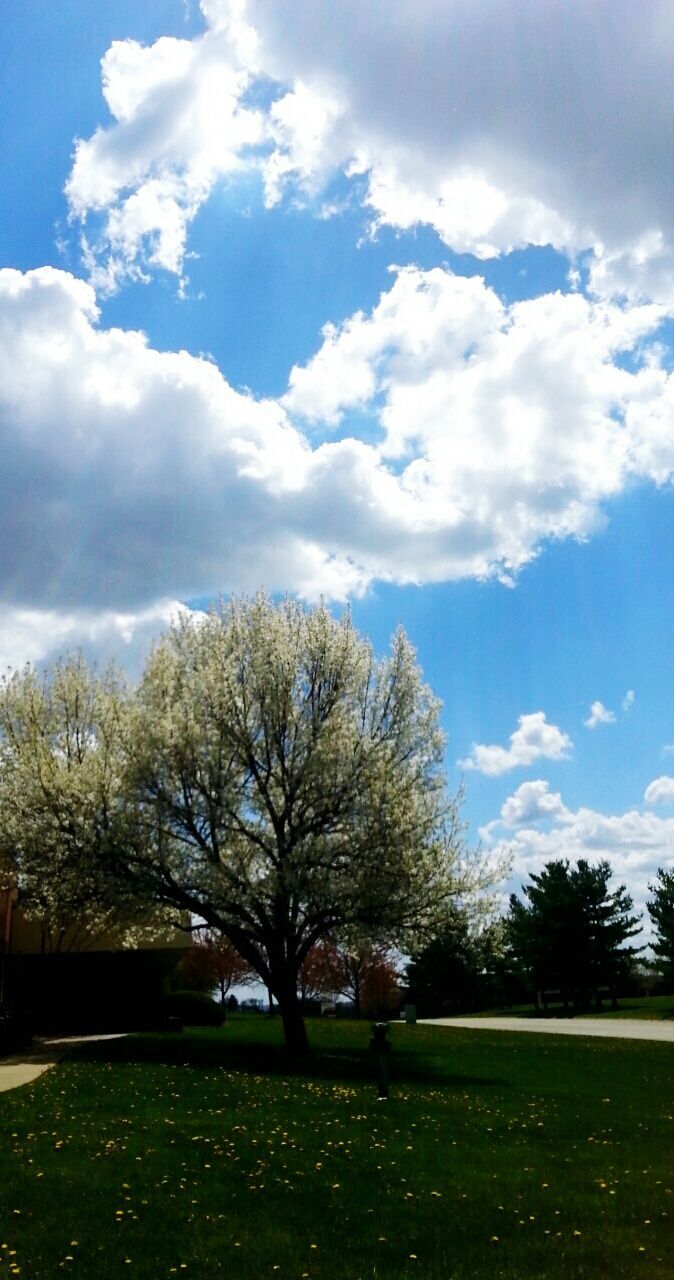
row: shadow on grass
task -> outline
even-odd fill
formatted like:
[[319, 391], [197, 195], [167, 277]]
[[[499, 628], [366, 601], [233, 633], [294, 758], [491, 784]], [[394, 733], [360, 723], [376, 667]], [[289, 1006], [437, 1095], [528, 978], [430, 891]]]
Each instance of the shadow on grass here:
[[[138, 1034], [115, 1040], [95, 1042], [84, 1045], [71, 1056], [78, 1061], [127, 1064], [159, 1064], [197, 1068], [217, 1068], [260, 1075], [333, 1080], [340, 1083], [374, 1083], [376, 1079], [375, 1064], [370, 1051], [360, 1048], [315, 1049], [305, 1057], [293, 1058], [282, 1046], [264, 1041], [243, 1041], [186, 1034]], [[437, 1058], [403, 1050], [395, 1047], [389, 1058], [391, 1084], [439, 1085], [453, 1087], [502, 1087], [506, 1081], [495, 1076], [490, 1078], [449, 1071], [446, 1064]]]

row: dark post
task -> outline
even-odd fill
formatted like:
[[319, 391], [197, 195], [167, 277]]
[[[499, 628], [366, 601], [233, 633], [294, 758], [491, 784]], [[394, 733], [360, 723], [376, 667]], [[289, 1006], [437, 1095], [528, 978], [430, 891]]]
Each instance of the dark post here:
[[379, 1022], [372, 1025], [373, 1034], [370, 1047], [374, 1054], [377, 1073], [378, 1099], [383, 1100], [389, 1097], [389, 1081], [388, 1058], [391, 1048], [388, 1038], [389, 1030], [389, 1024], [385, 1022]]

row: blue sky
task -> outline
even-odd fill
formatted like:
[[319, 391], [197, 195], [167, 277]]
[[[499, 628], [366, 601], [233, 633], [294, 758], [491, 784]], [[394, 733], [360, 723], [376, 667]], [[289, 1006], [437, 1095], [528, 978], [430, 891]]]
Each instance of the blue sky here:
[[150, 0], [145, 4], [10, 0], [3, 28], [0, 219], [0, 417], [5, 441], [0, 516], [0, 658], [4, 665], [40, 662], [79, 644], [101, 660], [114, 653], [134, 671], [175, 608], [234, 590], [288, 590], [346, 605], [380, 650], [401, 621], [444, 708], [450, 786], [463, 776], [470, 835], [513, 855], [515, 883], [549, 856], [608, 856], [641, 902], [656, 866], [671, 863], [674, 846], [673, 586], [674, 516], [674, 262], [671, 93], [674, 25], [669, 7], [652, 0], [639, 18], [626, 0], [607, 7], [564, 2], [489, 5], [489, 24], [473, 0], [420, 0], [413, 13], [403, 0], [345, 0], [330, 8], [292, 0]]

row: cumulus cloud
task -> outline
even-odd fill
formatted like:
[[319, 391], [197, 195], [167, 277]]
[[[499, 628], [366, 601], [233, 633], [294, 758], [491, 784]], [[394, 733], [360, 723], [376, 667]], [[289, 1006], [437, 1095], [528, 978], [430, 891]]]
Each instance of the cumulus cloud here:
[[[586, 807], [571, 811], [559, 801], [554, 810], [544, 814], [536, 804], [531, 805], [531, 817], [520, 820], [520, 816], [527, 806], [521, 803], [516, 792], [502, 807], [500, 821], [493, 822], [483, 829], [482, 836], [492, 846], [495, 857], [511, 855], [515, 882], [523, 879], [532, 872], [538, 872], [547, 861], [564, 857], [575, 863], [580, 857], [592, 862], [608, 858], [618, 882], [624, 881], [641, 910], [648, 896], [648, 885], [655, 877], [659, 866], [673, 866], [672, 851], [674, 844], [674, 818], [661, 818], [651, 813], [633, 809], [619, 815], [607, 815]], [[556, 802], [560, 797], [547, 795], [547, 791], [540, 794]], [[541, 825], [539, 820], [547, 816], [551, 820]]]
[[128, 673], [139, 673], [152, 641], [179, 616], [185, 607], [176, 601], [162, 601], [138, 612], [82, 609], [69, 610], [25, 608], [0, 604], [0, 672], [18, 669], [28, 663], [34, 665], [53, 660], [76, 648], [83, 650], [91, 660], [104, 665], [112, 658], [121, 658]]
[[[326, 330], [314, 359], [292, 371], [283, 401], [261, 400], [232, 388], [214, 364], [183, 352], [155, 351], [141, 332], [101, 327], [92, 286], [64, 272], [45, 268], [26, 273], [0, 270], [0, 419], [5, 444], [0, 479], [0, 602], [17, 608], [110, 609], [135, 613], [160, 601], [263, 586], [344, 600], [377, 579], [400, 583], [494, 576], [510, 581], [550, 537], [587, 537], [602, 519], [602, 499], [619, 493], [636, 474], [638, 447], [662, 432], [669, 401], [669, 375], [660, 370], [665, 389], [655, 396], [652, 366], [625, 369], [620, 352], [635, 349], [659, 318], [658, 308], [604, 306], [573, 295], [551, 295], [507, 308], [481, 279], [457, 277], [447, 270], [402, 270], [369, 315], [356, 314], [338, 328]], [[368, 442], [349, 434], [349, 415], [355, 408], [369, 420]], [[674, 432], [670, 431], [669, 456], [661, 447], [658, 468], [674, 468]]]
[[605, 707], [601, 701], [597, 700], [591, 704], [589, 717], [582, 722], [589, 729], [593, 729], [602, 724], [611, 724], [615, 723], [616, 719], [615, 713], [609, 709]]
[[148, 266], [182, 274], [188, 226], [217, 181], [245, 168], [247, 150], [259, 142], [265, 129], [260, 111], [246, 106], [244, 100], [251, 76], [242, 64], [246, 50], [229, 41], [226, 33], [209, 33], [194, 41], [163, 37], [147, 48], [132, 40], [113, 42], [102, 60], [103, 94], [115, 124], [76, 142], [74, 163], [65, 188], [72, 217], [84, 221], [88, 214], [102, 214], [95, 245], [82, 241], [94, 284], [109, 292], [126, 278], [142, 278]]
[[534, 780], [523, 783], [504, 803], [499, 814], [503, 825], [512, 829], [543, 820], [562, 820], [569, 815], [559, 793], [550, 793], [548, 782], [543, 780]]
[[670, 803], [674, 802], [674, 778], [667, 775], [662, 775], [649, 783], [644, 794], [644, 799], [647, 804]]
[[557, 760], [566, 759], [573, 745], [569, 736], [555, 725], [548, 722], [544, 712], [540, 711], [520, 716], [517, 729], [510, 735], [509, 746], [473, 744], [470, 756], [458, 762], [459, 767], [480, 772], [488, 776], [498, 776], [514, 768], [527, 766], [542, 758]]
[[[0, 550], [4, 569], [0, 599], [16, 606], [137, 610], [164, 598], [189, 598], [217, 585], [246, 586], [280, 578], [281, 557], [288, 555], [288, 588], [326, 586], [337, 565], [298, 527], [290, 530], [282, 513], [287, 495], [303, 485], [311, 455], [278, 406], [235, 392], [212, 364], [183, 353], [160, 353], [149, 347], [142, 333], [97, 328], [94, 294], [88, 285], [52, 268], [25, 274], [9, 270], [0, 273], [0, 412], [5, 442], [0, 480]], [[274, 528], [282, 519], [285, 528], [277, 530], [282, 546], [274, 546]], [[343, 582], [356, 586], [345, 564]]]
[[635, 700], [635, 692], [630, 689], [626, 693], [622, 701], [622, 710], [625, 712], [629, 711], [633, 705]]
[[[292, 369], [284, 405], [293, 416], [339, 431], [351, 411], [367, 411], [376, 401], [376, 421], [380, 427], [379, 456], [404, 462], [407, 487], [425, 495], [427, 513], [439, 519], [450, 512], [474, 550], [473, 573], [483, 573], [490, 556], [483, 520], [498, 528], [504, 550], [503, 577], [526, 562], [541, 537], [590, 534], [601, 519], [600, 498], [621, 491], [629, 472], [650, 475], [649, 458], [654, 433], [663, 450], [654, 478], [669, 477], [674, 460], [669, 375], [659, 370], [660, 393], [656, 392], [652, 364], [627, 372], [617, 354], [622, 347], [636, 348], [646, 327], [658, 323], [659, 309], [597, 306], [576, 295], [550, 295], [507, 308], [479, 278], [462, 279], [440, 269], [424, 272], [406, 268], [369, 315], [358, 313], [339, 327], [326, 326], [322, 347], [306, 365]], [[664, 439], [669, 421], [669, 454]]]
[[113, 121], [79, 143], [67, 189], [73, 216], [103, 215], [94, 256], [108, 285], [150, 264], [181, 273], [188, 225], [216, 182], [253, 167], [261, 172], [268, 203], [313, 196], [335, 173], [347, 174], [374, 227], [385, 224], [404, 231], [426, 223], [453, 249], [486, 257], [520, 246], [550, 243], [570, 254], [589, 249], [593, 289], [602, 294], [674, 299], [674, 256], [671, 233], [674, 198], [671, 157], [673, 52], [671, 8], [662, 0], [638, 8], [629, 0], [614, 0], [609, 9], [577, 0], [525, 0], [514, 15], [509, 0], [492, 3], [487, 24], [473, 0], [418, 0], [413, 9], [403, 0], [343, 0], [337, 22], [329, 5], [297, 5], [296, 0], [201, 0], [206, 31], [190, 40], [161, 39], [147, 48], [132, 41], [115, 42], [103, 59], [103, 90]]

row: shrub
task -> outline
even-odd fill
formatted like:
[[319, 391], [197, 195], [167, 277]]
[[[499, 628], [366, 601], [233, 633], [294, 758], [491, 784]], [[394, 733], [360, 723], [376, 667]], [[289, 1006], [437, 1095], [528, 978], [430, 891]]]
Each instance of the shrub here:
[[187, 1025], [198, 1026], [220, 1026], [224, 1020], [224, 1013], [221, 1005], [204, 993], [191, 991], [177, 991], [163, 998], [161, 1009], [164, 1016], [178, 1019]]

